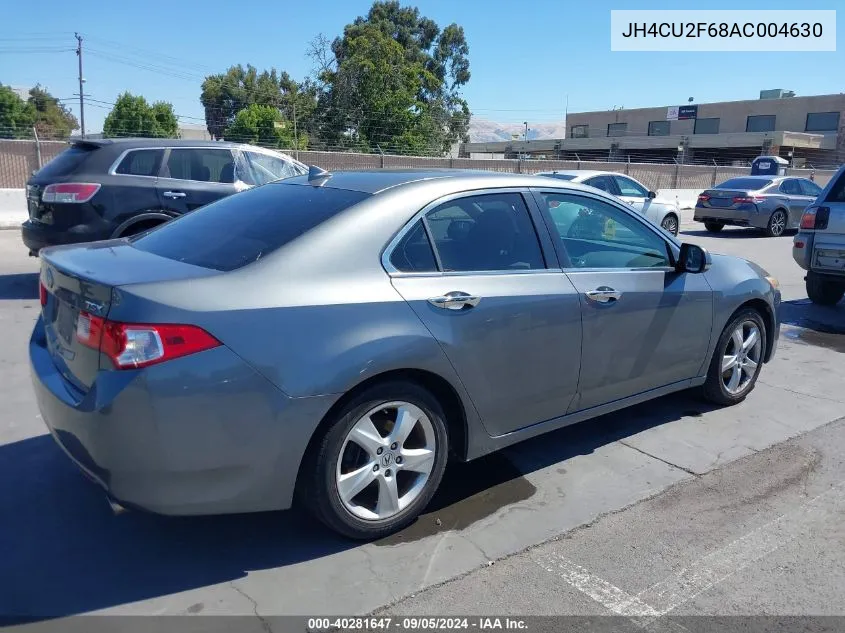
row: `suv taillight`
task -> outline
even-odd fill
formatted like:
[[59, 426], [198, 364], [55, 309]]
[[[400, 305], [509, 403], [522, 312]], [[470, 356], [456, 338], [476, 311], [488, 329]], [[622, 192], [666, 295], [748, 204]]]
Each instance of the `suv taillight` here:
[[109, 357], [117, 369], [129, 369], [143, 367], [192, 354], [219, 346], [220, 342], [201, 328], [189, 325], [167, 324], [129, 324], [110, 321], [86, 312], [81, 312], [78, 317], [76, 335], [78, 341], [85, 346], [98, 350]]
[[102, 185], [94, 183], [63, 183], [48, 185], [44, 190], [42, 196], [42, 201], [46, 203], [84, 203], [90, 200], [99, 190]]
[[828, 227], [830, 208], [822, 206], [823, 207], [810, 206], [804, 210], [801, 218], [800, 225], [800, 229], [819, 230], [824, 230]]

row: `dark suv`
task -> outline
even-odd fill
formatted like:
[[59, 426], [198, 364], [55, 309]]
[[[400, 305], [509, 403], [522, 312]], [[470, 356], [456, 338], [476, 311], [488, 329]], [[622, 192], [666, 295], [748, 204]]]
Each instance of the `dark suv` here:
[[247, 188], [281, 178], [307, 173], [308, 167], [283, 154], [253, 146], [225, 142], [151, 139], [118, 139], [96, 140], [73, 140], [71, 146], [33, 175], [27, 183], [26, 191], [29, 219], [22, 226], [22, 240], [34, 256], [44, 246], [94, 241], [137, 234], [187, 212]]

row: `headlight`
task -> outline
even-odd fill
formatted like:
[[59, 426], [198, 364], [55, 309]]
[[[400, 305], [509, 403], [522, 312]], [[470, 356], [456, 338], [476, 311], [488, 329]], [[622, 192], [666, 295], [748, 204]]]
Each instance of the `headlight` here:
[[773, 289], [778, 290], [779, 288], [779, 282], [776, 277], [772, 276], [766, 276], [765, 279], [769, 282]]

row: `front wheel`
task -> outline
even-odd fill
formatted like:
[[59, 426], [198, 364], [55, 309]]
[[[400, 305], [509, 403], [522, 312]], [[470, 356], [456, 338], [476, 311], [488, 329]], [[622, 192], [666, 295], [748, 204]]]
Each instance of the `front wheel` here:
[[806, 279], [806, 288], [808, 296], [813, 303], [824, 306], [834, 306], [840, 301], [845, 293], [845, 282], [839, 283], [820, 277], [814, 273], [808, 272]]
[[753, 389], [762, 366], [766, 345], [766, 328], [762, 317], [758, 311], [751, 308], [744, 308], [727, 325], [721, 335], [712, 358], [703, 390], [704, 396], [710, 401], [720, 405], [732, 405], [741, 402]]
[[398, 381], [375, 385], [355, 397], [335, 415], [328, 429], [310, 454], [304, 470], [303, 499], [318, 519], [332, 529], [350, 538], [362, 540], [378, 539], [409, 525], [428, 504], [440, 483], [447, 462], [448, 440], [445, 416], [439, 403], [428, 391], [413, 383]]
[[704, 224], [706, 230], [710, 232], [719, 232], [726, 226], [722, 223], [710, 221], [706, 221]]
[[787, 228], [788, 217], [786, 212], [780, 209], [773, 212], [767, 225], [766, 232], [767, 236], [772, 237], [779, 237], [783, 235]]
[[677, 237], [679, 230], [679, 222], [677, 216], [672, 213], [665, 216], [661, 223], [661, 227], [669, 233]]

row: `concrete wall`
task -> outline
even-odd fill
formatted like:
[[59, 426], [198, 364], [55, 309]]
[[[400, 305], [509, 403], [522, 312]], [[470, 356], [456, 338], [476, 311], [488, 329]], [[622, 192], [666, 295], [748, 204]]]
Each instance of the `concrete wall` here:
[[25, 221], [28, 216], [24, 189], [0, 189], [0, 229], [11, 228], [19, 228], [21, 223]]

